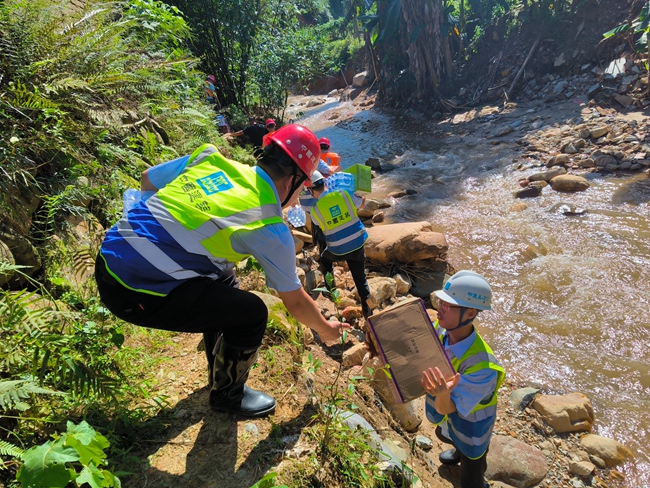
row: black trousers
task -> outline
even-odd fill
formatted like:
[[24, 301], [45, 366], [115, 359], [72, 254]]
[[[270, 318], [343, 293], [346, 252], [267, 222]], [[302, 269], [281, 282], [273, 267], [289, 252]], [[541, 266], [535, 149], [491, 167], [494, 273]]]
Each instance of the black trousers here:
[[99, 255], [96, 260], [95, 273], [99, 293], [103, 303], [114, 315], [127, 322], [140, 326], [171, 331], [200, 333], [221, 332], [227, 343], [237, 348], [252, 349], [261, 345], [268, 318], [268, 311], [264, 302], [257, 295], [238, 289], [239, 284], [233, 271], [228, 272], [221, 279], [195, 278], [184, 282], [166, 296], [161, 297], [134, 291], [123, 286], [107, 272], [103, 258]]
[[326, 250], [320, 255], [319, 266], [321, 272], [325, 276], [328, 272], [333, 274], [333, 263], [344, 261], [346, 262], [351, 273], [356, 287], [362, 302], [366, 300], [370, 295], [370, 290], [367, 282], [365, 268], [365, 252], [363, 246], [359, 249], [343, 255], [336, 255]]
[[[464, 455], [459, 449], [460, 459], [460, 482], [461, 488], [485, 488], [485, 482], [484, 475], [487, 468], [487, 450], [479, 459], [473, 460]], [[442, 430], [440, 426], [438, 426], [435, 432], [436, 436], [444, 443], [451, 444], [453, 445], [453, 441], [442, 434]]]
[[312, 235], [313, 243], [317, 246], [319, 258], [321, 256], [325, 249], [327, 245], [324, 233], [318, 225], [312, 223]]

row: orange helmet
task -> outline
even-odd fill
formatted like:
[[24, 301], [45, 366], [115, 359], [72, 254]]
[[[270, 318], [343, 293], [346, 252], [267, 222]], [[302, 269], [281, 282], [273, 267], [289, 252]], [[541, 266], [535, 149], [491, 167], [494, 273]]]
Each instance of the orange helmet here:
[[307, 176], [309, 182], [313, 173], [317, 168], [320, 157], [320, 147], [317, 139], [313, 132], [301, 125], [295, 124], [291, 124], [282, 127], [273, 133], [269, 138], [274, 142], [287, 153], [287, 154]]

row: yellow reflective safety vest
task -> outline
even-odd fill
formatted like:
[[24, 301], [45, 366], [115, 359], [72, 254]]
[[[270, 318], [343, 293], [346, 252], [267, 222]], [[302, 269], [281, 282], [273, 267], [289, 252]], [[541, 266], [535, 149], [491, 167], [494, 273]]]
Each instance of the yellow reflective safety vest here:
[[315, 206], [311, 208], [311, 213], [317, 224], [323, 231], [327, 245], [326, 250], [336, 255], [343, 255], [361, 248], [367, 239], [368, 234], [357, 214], [356, 208], [348, 192], [340, 190], [322, 194]]
[[255, 230], [270, 224], [283, 223], [281, 209], [273, 187], [254, 168], [228, 159], [221, 155], [215, 146], [207, 144], [197, 149], [190, 157], [187, 165], [180, 175], [119, 221], [107, 234], [101, 250], [109, 272], [126, 287], [138, 291], [164, 296], [185, 280], [200, 277], [219, 278], [223, 270], [247, 257], [233, 249], [231, 235], [242, 230]]
[[[497, 382], [493, 393], [482, 401], [465, 417], [461, 417], [457, 411], [447, 415], [442, 415], [438, 413], [433, 405], [433, 397], [427, 396], [426, 412], [428, 418], [438, 425], [447, 420], [449, 436], [457, 449], [470, 459], [478, 459], [487, 451], [496, 418], [497, 402], [497, 392], [505, 378], [505, 371], [493, 354], [490, 347], [477, 332], [474, 342], [460, 358], [454, 357], [450, 358], [455, 371], [461, 374], [470, 374], [488, 368], [497, 372]], [[434, 325], [442, 342], [444, 335], [444, 331], [440, 332], [437, 320]]]

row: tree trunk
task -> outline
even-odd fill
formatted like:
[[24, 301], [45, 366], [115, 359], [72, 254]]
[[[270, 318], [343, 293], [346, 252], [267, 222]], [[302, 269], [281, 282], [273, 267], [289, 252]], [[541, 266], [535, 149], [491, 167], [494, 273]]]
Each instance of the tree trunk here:
[[407, 37], [410, 41], [407, 53], [409, 57], [409, 63], [410, 71], [416, 79], [417, 87], [416, 95], [419, 100], [432, 93], [439, 84], [443, 74], [450, 74], [451, 62], [449, 51], [445, 45], [441, 31], [443, 12], [442, 0], [402, 0], [402, 10], [404, 19], [407, 25]]

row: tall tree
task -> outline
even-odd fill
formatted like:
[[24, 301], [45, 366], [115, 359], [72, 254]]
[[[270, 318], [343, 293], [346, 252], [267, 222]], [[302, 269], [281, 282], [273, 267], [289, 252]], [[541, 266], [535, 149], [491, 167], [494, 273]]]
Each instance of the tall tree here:
[[169, 3], [179, 8], [194, 31], [193, 51], [202, 57], [205, 71], [215, 75], [217, 82], [216, 87], [221, 100], [226, 104], [244, 105], [246, 98], [246, 80], [251, 60], [256, 51], [255, 44], [258, 33], [264, 26], [264, 0], [169, 0]]

